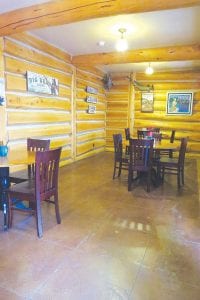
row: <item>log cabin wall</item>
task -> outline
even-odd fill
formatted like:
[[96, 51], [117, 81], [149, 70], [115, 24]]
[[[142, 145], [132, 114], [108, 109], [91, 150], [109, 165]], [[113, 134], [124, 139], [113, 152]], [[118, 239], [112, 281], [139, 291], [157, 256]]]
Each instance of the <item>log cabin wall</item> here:
[[[88, 71], [76, 69], [71, 63], [71, 57], [63, 51], [33, 36], [26, 33], [21, 33], [0, 39], [0, 68], [1, 76], [5, 78], [6, 98], [6, 104], [0, 107], [1, 130], [0, 137], [4, 142], [9, 141], [9, 149], [18, 148], [19, 152], [26, 147], [27, 137], [39, 138], [43, 139], [47, 138], [51, 140], [51, 149], [62, 145], [61, 165], [63, 165], [99, 152], [105, 150], [105, 110], [106, 104], [105, 93], [102, 87], [102, 80], [103, 74], [95, 69]], [[59, 82], [59, 95], [55, 96], [39, 93], [35, 93], [27, 91], [26, 75], [27, 70], [37, 73], [57, 78]], [[96, 114], [87, 114], [88, 103], [85, 100], [87, 94], [85, 90], [86, 85], [96, 88], [98, 91], [97, 95]]]
[[[72, 144], [72, 127], [71, 104], [72, 95], [71, 90], [73, 72], [73, 68], [70, 64], [70, 56], [56, 48], [27, 34], [24, 33], [13, 36], [4, 38], [4, 58], [5, 70], [6, 92], [7, 137], [9, 141], [9, 148], [12, 149], [17, 147], [19, 151], [23, 148], [26, 148], [26, 143], [27, 137], [40, 138], [47, 138], [51, 139], [51, 148], [62, 146], [62, 152], [61, 159], [63, 164], [73, 159]], [[27, 90], [26, 75], [26, 71], [31, 71], [36, 73], [50, 76], [58, 79], [59, 83], [59, 95], [57, 96], [38, 93], [32, 93]]]
[[[187, 156], [200, 156], [200, 85], [200, 72], [185, 71], [181, 72], [156, 72], [152, 75], [148, 75], [141, 73], [136, 74], [136, 80], [143, 85], [154, 85], [154, 111], [151, 113], [147, 113], [141, 112], [141, 91], [135, 91], [134, 112], [134, 129], [135, 133], [138, 128], [145, 127], [159, 127], [163, 133], [170, 135], [172, 129], [176, 130], [175, 138], [179, 139], [182, 137], [189, 137], [188, 150]], [[180, 92], [178, 91], [187, 92], [193, 92], [193, 110], [191, 116], [177, 115], [166, 115], [166, 101], [168, 92]]]
[[[76, 102], [75, 106], [76, 120], [76, 143], [76, 160], [83, 158], [96, 154], [105, 150], [105, 125], [106, 97], [105, 92], [102, 86], [102, 81], [103, 73], [93, 70], [88, 70], [76, 69]], [[96, 108], [96, 112], [93, 114], [88, 113], [88, 108], [90, 104]], [[98, 103], [87, 103], [87, 97], [91, 97], [96, 99]], [[90, 93], [86, 91], [86, 87], [90, 87], [94, 89], [94, 93]]]
[[124, 143], [125, 145], [125, 128], [129, 126], [129, 93], [130, 95], [129, 86], [129, 82], [123, 75], [117, 74], [116, 75], [112, 74], [113, 85], [106, 95], [107, 97], [107, 102], [106, 125], [106, 151], [113, 151], [113, 134], [120, 133], [122, 134]]

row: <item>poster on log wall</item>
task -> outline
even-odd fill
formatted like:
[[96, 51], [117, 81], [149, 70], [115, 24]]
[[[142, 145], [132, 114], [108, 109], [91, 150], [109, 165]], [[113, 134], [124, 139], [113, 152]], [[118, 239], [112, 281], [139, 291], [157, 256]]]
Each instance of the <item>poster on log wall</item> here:
[[54, 95], [58, 96], [59, 94], [59, 90], [58, 79], [54, 78], [50, 76], [40, 74], [28, 71], [27, 72], [27, 88], [29, 92], [42, 93], [51, 94], [49, 95]]
[[193, 93], [191, 92], [169, 92], [167, 95], [167, 105], [166, 110], [168, 115], [190, 115], [192, 114], [193, 98]]

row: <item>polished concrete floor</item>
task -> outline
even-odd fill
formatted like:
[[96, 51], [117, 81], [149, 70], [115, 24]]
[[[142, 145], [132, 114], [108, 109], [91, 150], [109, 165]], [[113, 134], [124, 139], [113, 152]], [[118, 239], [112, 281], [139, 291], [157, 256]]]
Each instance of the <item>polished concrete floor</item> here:
[[[0, 299], [8, 299], [97, 300], [200, 300], [200, 253], [199, 206], [200, 202], [199, 189], [200, 185], [199, 162], [195, 160], [187, 160], [185, 178], [186, 184], [178, 193], [175, 177], [166, 176], [164, 185], [157, 188], [152, 187], [151, 192], [147, 194], [145, 185], [141, 182], [134, 186], [131, 192], [127, 192], [127, 174], [125, 170], [120, 179], [112, 180], [113, 156], [111, 152], [86, 159], [60, 169], [60, 182], [59, 193], [62, 221], [61, 225], [56, 224], [53, 206], [43, 203], [44, 234], [42, 239], [37, 238], [34, 218], [17, 213], [15, 215], [13, 228], [6, 232], [0, 231]], [[0, 219], [2, 225], [2, 215]]]

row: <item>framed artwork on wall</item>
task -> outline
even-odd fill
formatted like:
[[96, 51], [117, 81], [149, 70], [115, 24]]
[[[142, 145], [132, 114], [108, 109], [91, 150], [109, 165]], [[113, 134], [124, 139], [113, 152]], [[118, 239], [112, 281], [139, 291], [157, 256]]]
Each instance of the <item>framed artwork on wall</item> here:
[[141, 97], [141, 112], [153, 112], [154, 108], [154, 97], [152, 92], [142, 92]]
[[193, 98], [193, 93], [191, 92], [168, 92], [167, 96], [167, 100], [166, 109], [167, 115], [190, 115], [192, 114]]

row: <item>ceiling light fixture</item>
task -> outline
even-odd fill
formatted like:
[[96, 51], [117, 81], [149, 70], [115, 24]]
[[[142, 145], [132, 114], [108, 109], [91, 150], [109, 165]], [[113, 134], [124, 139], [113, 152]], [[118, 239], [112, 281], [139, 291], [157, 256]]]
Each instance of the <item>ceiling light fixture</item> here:
[[121, 28], [118, 30], [121, 34], [121, 37], [120, 38], [117, 42], [116, 47], [117, 51], [122, 52], [128, 49], [128, 45], [127, 41], [124, 37], [124, 32], [125, 34], [126, 30], [125, 28]]
[[149, 65], [146, 69], [145, 72], [147, 75], [150, 75], [154, 73], [154, 69], [150, 66], [150, 62]]

